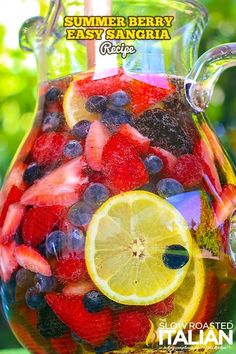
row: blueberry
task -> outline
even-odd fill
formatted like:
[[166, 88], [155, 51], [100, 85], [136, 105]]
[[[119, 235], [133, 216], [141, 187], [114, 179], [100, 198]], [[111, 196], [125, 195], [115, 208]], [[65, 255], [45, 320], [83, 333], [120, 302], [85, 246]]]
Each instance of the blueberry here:
[[46, 102], [53, 102], [57, 101], [60, 96], [62, 95], [62, 91], [58, 88], [57, 87], [53, 87], [46, 93], [45, 98]]
[[42, 130], [45, 132], [56, 131], [60, 126], [64, 118], [62, 114], [57, 112], [49, 112], [51, 113], [47, 113], [43, 119]]
[[87, 101], [85, 105], [87, 111], [93, 113], [101, 113], [105, 111], [106, 109], [108, 99], [104, 96], [98, 95], [96, 96], [91, 96]]
[[42, 174], [40, 166], [36, 163], [34, 162], [29, 165], [28, 166], [24, 172], [23, 177], [24, 182], [29, 185], [31, 185], [38, 179], [42, 177]]
[[101, 354], [113, 351], [118, 349], [118, 341], [113, 338], [107, 338], [104, 343], [99, 347], [95, 347], [95, 353], [97, 354]]
[[68, 216], [69, 221], [75, 226], [83, 226], [87, 225], [90, 221], [92, 217], [93, 213], [93, 209], [90, 206], [83, 202], [79, 202], [72, 206], [69, 211]]
[[73, 130], [72, 128], [72, 133], [76, 138], [81, 139], [86, 138], [87, 135], [89, 131], [91, 124], [91, 122], [87, 120], [82, 120], [80, 121], [74, 125]]
[[150, 182], [144, 185], [140, 188], [139, 189], [150, 192], [154, 193], [155, 191], [155, 184], [152, 182]]
[[132, 124], [132, 116], [129, 112], [124, 109], [114, 110], [116, 109], [107, 109], [105, 113], [103, 114], [102, 119], [102, 123], [103, 123], [112, 131], [116, 131], [117, 127], [118, 127], [122, 124]]
[[66, 241], [68, 246], [69, 246], [69, 249], [76, 251], [82, 251], [84, 250], [85, 242], [85, 237], [83, 232], [79, 229], [72, 229], [67, 235]]
[[18, 287], [24, 288], [28, 288], [32, 286], [34, 281], [34, 273], [30, 272], [30, 271], [23, 268], [22, 268], [18, 270], [16, 274], [16, 283]]
[[52, 276], [50, 277], [44, 276], [38, 273], [35, 275], [35, 279], [36, 285], [40, 292], [49, 292], [55, 289], [57, 284], [56, 278]]
[[98, 291], [94, 290], [91, 291], [84, 295], [83, 299], [83, 303], [86, 309], [91, 313], [98, 312], [104, 309], [106, 305], [106, 297]]
[[42, 243], [37, 247], [37, 248], [41, 255], [42, 255], [46, 258], [49, 258], [50, 256], [50, 254], [47, 249], [46, 242]]
[[114, 92], [109, 98], [110, 103], [118, 107], [120, 107], [124, 106], [130, 102], [129, 97], [125, 91], [121, 90], [120, 91]]
[[163, 179], [158, 182], [156, 188], [157, 188], [157, 192], [161, 197], [166, 198], [184, 192], [184, 189], [182, 185], [177, 180], [170, 178], [165, 178], [167, 179]]
[[59, 338], [64, 335], [68, 331], [68, 327], [61, 321], [60, 320], [48, 305], [46, 303], [46, 306], [39, 311], [38, 318], [37, 328], [39, 332], [43, 337], [47, 339], [54, 338]]
[[28, 289], [25, 295], [25, 300], [28, 307], [34, 310], [38, 310], [44, 307], [46, 304], [44, 297], [40, 292], [38, 288], [37, 287], [33, 287]]
[[65, 244], [65, 240], [66, 236], [64, 232], [60, 231], [56, 230], [58, 231], [54, 231], [49, 234], [46, 240], [46, 246], [47, 250], [49, 253], [58, 257], [61, 254]]
[[102, 184], [98, 183], [94, 183], [87, 187], [87, 188], [84, 193], [84, 199], [86, 203], [95, 208], [103, 204], [109, 197], [109, 192], [107, 188]]
[[83, 151], [83, 149], [81, 145], [78, 141], [74, 140], [72, 140], [67, 143], [64, 148], [64, 155], [69, 158], [74, 158], [81, 155]]
[[149, 175], [154, 175], [158, 173], [162, 170], [163, 166], [163, 161], [158, 157], [154, 155], [149, 155], [151, 156], [146, 157], [144, 161], [144, 163], [148, 171]]
[[163, 262], [167, 268], [174, 269], [179, 269], [186, 265], [188, 263], [189, 259], [189, 254], [186, 248], [182, 246], [177, 244], [178, 245], [173, 245], [167, 246], [164, 253], [162, 257]]

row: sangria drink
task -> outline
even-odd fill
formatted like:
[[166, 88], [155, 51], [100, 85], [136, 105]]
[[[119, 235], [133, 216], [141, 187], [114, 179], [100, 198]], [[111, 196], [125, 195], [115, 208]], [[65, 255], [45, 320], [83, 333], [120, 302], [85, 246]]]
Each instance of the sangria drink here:
[[182, 352], [195, 352], [214, 353], [218, 347], [213, 339], [206, 339], [209, 329], [219, 338], [220, 323], [228, 321], [228, 308], [235, 289], [236, 274], [230, 255], [235, 249], [235, 244], [229, 242], [230, 228], [236, 200], [235, 174], [227, 158], [203, 114], [195, 114], [184, 96], [184, 79], [176, 76], [126, 73], [122, 68], [111, 72], [101, 72], [98, 79], [92, 71], [42, 83], [39, 89], [40, 99], [35, 122], [12, 167], [1, 192], [0, 274], [2, 281], [1, 290], [4, 312], [18, 340], [33, 353], [177, 353], [184, 340], [173, 343], [174, 333], [168, 334], [169, 329], [187, 333], [189, 328], [196, 343], [200, 335], [205, 339], [205, 344], [188, 344]]

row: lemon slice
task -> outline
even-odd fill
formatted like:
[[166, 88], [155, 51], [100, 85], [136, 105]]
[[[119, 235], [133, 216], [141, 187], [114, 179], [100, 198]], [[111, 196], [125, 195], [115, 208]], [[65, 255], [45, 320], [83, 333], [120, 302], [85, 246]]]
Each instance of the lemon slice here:
[[192, 252], [192, 239], [185, 220], [179, 212], [165, 200], [152, 193], [141, 191], [131, 191], [112, 197], [97, 210], [90, 223], [87, 232], [85, 252], [87, 268], [92, 279], [101, 292], [111, 299], [119, 303], [131, 305], [146, 305], [155, 303], [164, 299], [174, 292], [182, 283], [187, 273], [190, 264], [190, 260], [179, 269], [170, 269], [163, 263], [163, 255], [167, 246], [179, 244], [184, 247], [188, 252], [190, 259]]
[[99, 114], [91, 113], [86, 110], [85, 106], [87, 99], [87, 98], [80, 95], [76, 91], [75, 87], [75, 83], [73, 80], [69, 86], [65, 93], [63, 101], [63, 108], [66, 121], [69, 127], [72, 128], [78, 122], [82, 120], [86, 120], [93, 121], [101, 118]]
[[[186, 276], [182, 284], [175, 293], [174, 302], [174, 309], [171, 314], [164, 318], [152, 318], [155, 328], [163, 329], [163, 324], [165, 329], [175, 329], [172, 325], [176, 326], [177, 330], [184, 330], [181, 325], [189, 323], [193, 318], [195, 314], [198, 309], [199, 305], [204, 294], [205, 278], [205, 270], [201, 252], [195, 241], [193, 241], [192, 254], [192, 258], [190, 266]], [[157, 338], [159, 338], [158, 330], [157, 332]], [[165, 339], [164, 335], [162, 339]]]

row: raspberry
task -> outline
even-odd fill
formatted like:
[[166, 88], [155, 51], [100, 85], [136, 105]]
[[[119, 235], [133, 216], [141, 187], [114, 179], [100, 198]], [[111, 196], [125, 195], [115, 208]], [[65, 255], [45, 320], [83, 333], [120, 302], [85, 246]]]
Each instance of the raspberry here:
[[172, 295], [170, 296], [164, 300], [155, 304], [144, 307], [146, 315], [151, 316], [166, 316], [170, 314], [173, 310], [174, 309], [174, 305], [173, 300], [174, 302], [174, 296]]
[[79, 281], [87, 276], [87, 271], [84, 259], [80, 259], [75, 257], [68, 257], [70, 258], [61, 259], [57, 261], [56, 267], [55, 274], [58, 280], [63, 283], [68, 282], [75, 282]]
[[197, 186], [201, 182], [203, 174], [202, 166], [198, 158], [195, 156], [191, 154], [185, 154], [187, 155], [183, 155], [179, 158], [175, 167], [175, 173], [174, 177], [185, 187], [190, 188]]
[[144, 313], [140, 312], [133, 310], [135, 311], [123, 311], [116, 317], [114, 328], [115, 328], [115, 332], [119, 340], [125, 345], [131, 347], [137, 344], [137, 343], [145, 341], [147, 337], [150, 330], [151, 325], [149, 319]]
[[148, 175], [144, 164], [140, 158], [134, 146], [130, 145], [129, 141], [122, 135], [118, 133], [111, 137], [111, 138], [105, 146], [103, 152], [102, 158], [103, 166], [103, 172], [112, 190], [119, 193], [119, 192], [131, 190], [138, 188], [142, 186], [148, 182]]
[[45, 133], [38, 137], [36, 141], [35, 142], [33, 149], [33, 156], [36, 162], [37, 162], [42, 165], [48, 165], [53, 163], [57, 163], [60, 158], [62, 157], [63, 151], [68, 139], [67, 138], [65, 134], [61, 133], [53, 132], [49, 132], [51, 133]]

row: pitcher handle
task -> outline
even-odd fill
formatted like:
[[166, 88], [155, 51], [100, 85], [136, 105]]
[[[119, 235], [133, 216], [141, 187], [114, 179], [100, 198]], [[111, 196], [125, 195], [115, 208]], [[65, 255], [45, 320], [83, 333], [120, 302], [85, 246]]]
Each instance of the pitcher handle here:
[[185, 88], [187, 99], [190, 104], [195, 111], [200, 112], [205, 111], [209, 104], [213, 93], [214, 88], [218, 79], [224, 70], [231, 67], [236, 66], [236, 43], [229, 43], [220, 45], [209, 50], [200, 57], [194, 65], [192, 69], [186, 78], [185, 83]]

